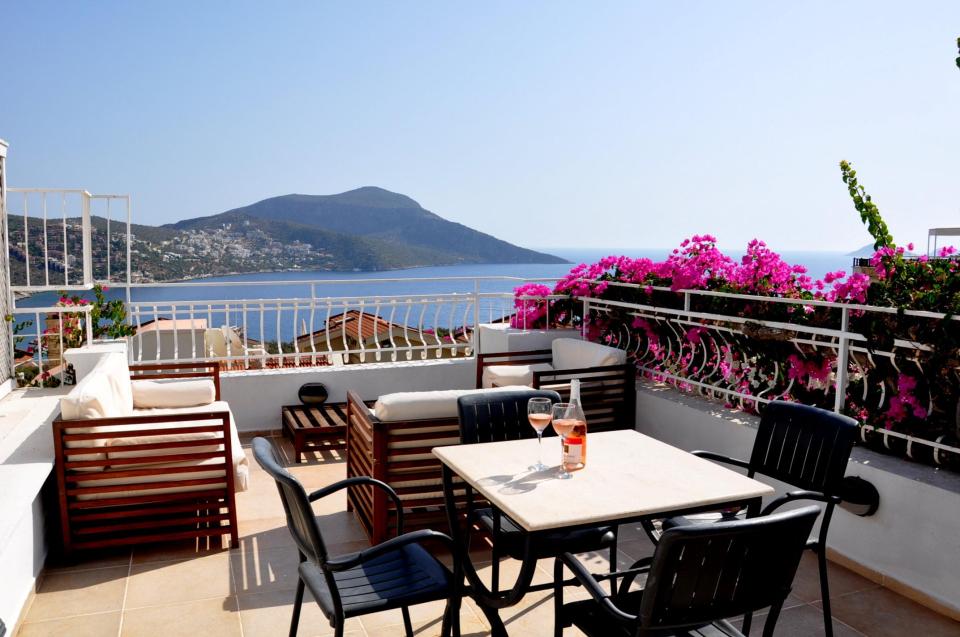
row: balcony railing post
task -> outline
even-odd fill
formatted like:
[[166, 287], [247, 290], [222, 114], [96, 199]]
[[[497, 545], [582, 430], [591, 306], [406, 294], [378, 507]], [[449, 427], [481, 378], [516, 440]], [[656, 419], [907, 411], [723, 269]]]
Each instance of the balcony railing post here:
[[581, 337], [586, 340], [587, 337], [587, 323], [589, 310], [590, 306], [588, 298], [584, 298], [582, 302], [583, 306], [582, 310], [581, 331]]
[[473, 328], [471, 338], [471, 349], [475, 355], [479, 353], [479, 342], [480, 306], [480, 284], [479, 279], [474, 279], [473, 302]]
[[835, 397], [834, 410], [837, 413], [842, 413], [846, 400], [846, 390], [848, 382], [849, 357], [850, 341], [848, 337], [849, 331], [849, 309], [845, 307], [841, 309], [841, 333], [839, 344], [837, 359], [837, 368], [835, 384], [835, 389], [836, 393]]
[[91, 232], [90, 203], [90, 193], [86, 192], [81, 192], [82, 210], [81, 217], [82, 237], [83, 277], [83, 285], [87, 286], [92, 285], [93, 277], [92, 245]]

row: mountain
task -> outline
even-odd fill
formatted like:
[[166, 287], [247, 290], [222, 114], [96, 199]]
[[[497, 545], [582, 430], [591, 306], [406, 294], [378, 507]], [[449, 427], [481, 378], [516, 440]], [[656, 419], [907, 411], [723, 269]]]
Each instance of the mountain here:
[[359, 244], [368, 250], [372, 261], [376, 263], [378, 254], [382, 253], [387, 262], [371, 269], [467, 263], [566, 263], [565, 259], [519, 247], [458, 223], [449, 221], [424, 208], [410, 197], [375, 187], [365, 187], [334, 195], [311, 195], [293, 194], [275, 197], [213, 216], [186, 220], [166, 226], [178, 230], [203, 230], [245, 223], [254, 224], [264, 232], [276, 236], [304, 236], [307, 232], [316, 241], [315, 245], [325, 245], [331, 241], [344, 241], [343, 237], [364, 238], [370, 242]]
[[[332, 196], [286, 195], [211, 216], [191, 219], [158, 227], [135, 224], [131, 226], [131, 277], [134, 282], [165, 281], [230, 274], [295, 270], [385, 270], [424, 266], [481, 263], [566, 263], [562, 258], [521, 248], [435, 215], [408, 197], [377, 188], [364, 188]], [[80, 218], [63, 220], [30, 218], [25, 232], [22, 216], [9, 217], [11, 284], [25, 285], [29, 279], [31, 284], [43, 283], [53, 286], [78, 283], [82, 276], [83, 232]], [[92, 267], [94, 279], [124, 280], [126, 273], [126, 224], [120, 221], [91, 216]]]

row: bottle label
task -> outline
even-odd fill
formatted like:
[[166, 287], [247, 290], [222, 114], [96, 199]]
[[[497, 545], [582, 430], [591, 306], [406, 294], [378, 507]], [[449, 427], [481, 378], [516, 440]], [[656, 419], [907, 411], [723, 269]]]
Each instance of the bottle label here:
[[564, 441], [564, 463], [566, 464], [577, 465], [583, 463], [583, 438], [579, 437], [567, 437]]

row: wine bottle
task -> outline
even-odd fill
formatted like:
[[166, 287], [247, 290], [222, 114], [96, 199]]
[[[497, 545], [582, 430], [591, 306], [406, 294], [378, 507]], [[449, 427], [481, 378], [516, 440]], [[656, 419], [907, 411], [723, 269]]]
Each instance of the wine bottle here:
[[569, 432], [564, 438], [563, 444], [564, 454], [563, 458], [564, 468], [568, 472], [584, 468], [586, 461], [586, 449], [587, 427], [580, 399], [580, 383], [579, 379], [572, 379], [571, 384], [570, 406], [567, 411], [565, 420], [573, 421]]

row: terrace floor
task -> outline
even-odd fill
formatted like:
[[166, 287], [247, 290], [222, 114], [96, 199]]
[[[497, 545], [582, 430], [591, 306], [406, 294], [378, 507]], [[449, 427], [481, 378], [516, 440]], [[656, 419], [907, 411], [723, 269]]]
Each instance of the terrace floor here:
[[[52, 565], [44, 571], [36, 594], [16, 635], [22, 637], [70, 636], [261, 637], [287, 634], [296, 582], [297, 555], [285, 526], [282, 509], [273, 483], [251, 458], [251, 489], [238, 495], [240, 546], [229, 549], [197, 548], [194, 544], [148, 547], [83, 557], [74, 562]], [[831, 569], [835, 630], [837, 637], [916, 634], [928, 637], [960, 635], [960, 625], [836, 564]], [[806, 636], [823, 634], [816, 563], [807, 553], [775, 635]], [[317, 512], [332, 554], [356, 550], [367, 545], [364, 535], [346, 508], [343, 493], [317, 503]], [[553, 599], [549, 591], [528, 595], [519, 605], [501, 613], [511, 634], [527, 636], [553, 635]], [[310, 491], [345, 477], [345, 464], [334, 454], [290, 468]], [[354, 637], [403, 635], [400, 612], [395, 610], [348, 621], [346, 634]], [[439, 635], [442, 602], [411, 608], [416, 635], [426, 637]], [[621, 566], [650, 553], [652, 547], [638, 528], [621, 528]], [[307, 592], [299, 630], [302, 637], [319, 637], [333, 632]], [[465, 601], [461, 615], [462, 635], [488, 635], [488, 627], [472, 600]], [[543, 560], [535, 581], [550, 581], [552, 562]], [[501, 568], [501, 581], [508, 586], [517, 566], [509, 561]], [[273, 439], [289, 461], [293, 450], [284, 438]], [[607, 565], [603, 556], [582, 556], [601, 570]], [[583, 594], [580, 589], [568, 589], [569, 600]], [[580, 634], [569, 628], [564, 635]]]

